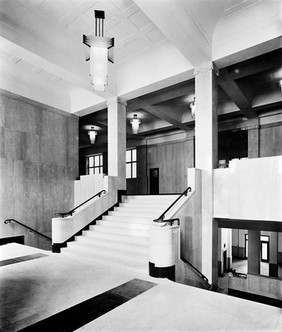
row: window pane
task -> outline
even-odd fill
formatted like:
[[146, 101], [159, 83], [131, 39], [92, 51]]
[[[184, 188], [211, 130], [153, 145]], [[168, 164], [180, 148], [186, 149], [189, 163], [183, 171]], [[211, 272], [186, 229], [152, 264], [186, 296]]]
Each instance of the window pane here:
[[126, 153], [126, 162], [130, 162], [131, 160], [131, 150], [127, 150]]
[[269, 237], [267, 236], [262, 236], [261, 235], [260, 240], [263, 241], [269, 242]]
[[136, 165], [137, 167], [136, 163], [132, 163], [132, 178], [136, 178], [137, 176], [137, 168]]
[[262, 246], [261, 251], [262, 249], [261, 257], [262, 255], [261, 259], [263, 260], [267, 260], [268, 256], [267, 258], [268, 254], [267, 256], [267, 243], [262, 243]]
[[131, 178], [131, 163], [127, 164], [126, 165], [126, 178]]
[[94, 159], [93, 157], [89, 157], [89, 167], [93, 167], [93, 163]]
[[132, 149], [132, 161], [136, 161], [136, 149]]
[[93, 168], [89, 168], [89, 175], [95, 174], [93, 172]]
[[100, 174], [103, 174], [103, 168], [102, 165], [99, 169]]
[[100, 166], [103, 165], [103, 155], [101, 153], [100, 158]]
[[99, 165], [99, 155], [95, 155], [97, 156], [94, 156], [95, 160], [94, 162], [95, 166]]

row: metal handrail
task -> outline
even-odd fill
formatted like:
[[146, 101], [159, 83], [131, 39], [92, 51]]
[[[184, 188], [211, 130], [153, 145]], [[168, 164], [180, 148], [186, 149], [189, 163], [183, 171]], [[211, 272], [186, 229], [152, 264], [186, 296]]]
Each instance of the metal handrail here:
[[179, 225], [179, 220], [180, 222], [179, 218], [172, 218], [170, 219], [164, 219], [166, 220], [162, 219], [155, 219], [154, 222], [158, 223], [162, 223], [169, 224], [171, 226], [173, 225], [175, 221], [177, 221]]
[[101, 192], [96, 193], [96, 194], [85, 201], [68, 212], [59, 213], [55, 213], [55, 215], [61, 216], [63, 218], [68, 216], [72, 216], [72, 215], [75, 211], [77, 209], [88, 202], [94, 198], [98, 196], [101, 197], [102, 194], [106, 194], [106, 191], [104, 190], [99, 191]]
[[26, 228], [32, 232], [36, 233], [41, 236], [42, 236], [51, 241], [53, 240], [49, 237], [37, 231], [22, 223], [12, 218], [10, 219], [6, 219], [4, 222], [4, 224], [8, 224], [12, 222], [12, 221], [17, 223]]
[[190, 192], [192, 191], [191, 187], [187, 187], [189, 188], [185, 189], [183, 193], [168, 207], [159, 217], [159, 218], [152, 220], [155, 222], [162, 222], [166, 213], [177, 203], [179, 199], [185, 195], [186, 197], [189, 191]]
[[181, 255], [181, 260], [194, 269], [199, 276], [207, 283], [208, 283], [209, 286], [212, 286], [209, 283], [209, 282], [208, 278], [204, 275], [192, 264], [186, 259], [182, 256]]

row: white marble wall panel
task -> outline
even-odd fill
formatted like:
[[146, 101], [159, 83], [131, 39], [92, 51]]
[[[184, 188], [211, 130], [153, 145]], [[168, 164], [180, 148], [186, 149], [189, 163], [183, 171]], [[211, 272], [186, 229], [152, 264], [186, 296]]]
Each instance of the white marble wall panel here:
[[257, 158], [235, 161], [230, 163], [230, 169], [218, 169], [214, 171], [215, 175], [214, 192], [214, 217], [237, 219], [262, 220], [282, 221], [282, 156], [274, 156], [276, 157]]
[[[0, 96], [0, 184], [1, 188], [0, 211], [0, 221], [9, 218], [13, 218], [47, 235], [51, 233], [51, 220], [55, 212], [62, 212], [67, 211], [74, 207], [74, 200], [73, 181], [78, 175], [78, 118], [63, 112], [18, 96], [1, 91]], [[46, 242], [43, 237], [41, 242], [35, 234], [14, 223], [6, 225], [0, 222], [0, 237], [18, 235], [25, 235], [25, 244], [46, 248]]]
[[98, 174], [96, 175], [85, 175], [80, 177], [80, 180], [76, 180], [74, 183], [74, 194], [75, 206], [79, 205], [80, 204], [94, 195], [100, 191], [104, 189], [104, 175], [102, 174]]

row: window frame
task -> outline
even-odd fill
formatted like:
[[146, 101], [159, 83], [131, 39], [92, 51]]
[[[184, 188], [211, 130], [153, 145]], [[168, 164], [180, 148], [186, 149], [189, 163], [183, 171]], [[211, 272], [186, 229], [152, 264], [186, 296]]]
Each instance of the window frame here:
[[[135, 148], [131, 148], [126, 150], [126, 179], [133, 179], [137, 178], [137, 149]], [[127, 160], [128, 152], [130, 152], [130, 156], [129, 161]], [[128, 165], [130, 168], [130, 175], [128, 175]], [[135, 157], [134, 159], [134, 155], [135, 153]], [[133, 176], [134, 175], [136, 176]]]
[[[95, 154], [86, 156], [86, 174], [88, 175], [92, 175], [103, 174], [103, 154], [101, 153], [97, 153], [99, 154]], [[90, 158], [93, 158], [93, 164], [91, 167], [90, 164]], [[97, 159], [96, 159], [98, 156], [98, 163], [96, 163]], [[90, 169], [94, 171], [91, 173]], [[96, 170], [98, 170], [97, 174], [96, 171]]]

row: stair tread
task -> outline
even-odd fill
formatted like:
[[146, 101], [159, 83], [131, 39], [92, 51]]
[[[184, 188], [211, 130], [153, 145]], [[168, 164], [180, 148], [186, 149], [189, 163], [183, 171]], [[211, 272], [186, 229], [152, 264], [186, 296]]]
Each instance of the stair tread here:
[[[116, 258], [120, 258], [125, 260], [129, 259], [134, 259], [134, 260], [138, 259], [143, 260], [148, 259], [148, 254], [143, 254], [139, 255], [135, 253], [131, 254], [132, 253], [123, 250], [119, 250], [119, 248], [106, 248], [102, 247], [102, 248], [94, 244], [87, 244], [80, 242], [78, 242], [74, 241], [67, 244], [70, 245], [66, 248], [74, 250], [83, 251], [88, 254], [92, 256], [97, 256], [95, 255], [102, 256], [109, 256], [109, 255]], [[102, 249], [103, 250], [98, 250], [98, 249]], [[97, 249], [95, 250], [92, 249]]]
[[153, 220], [157, 218], [180, 194], [174, 195], [146, 195], [122, 196], [122, 203], [107, 214], [103, 216], [100, 220], [96, 220], [96, 225], [90, 225], [89, 230], [83, 231], [81, 236], [77, 236], [73, 242], [68, 242], [66, 248], [62, 248], [63, 253], [84, 257], [98, 261], [106, 262], [109, 264], [114, 264], [125, 267], [133, 267], [142, 270], [148, 270], [149, 250], [149, 229], [154, 225]]
[[116, 238], [123, 239], [127, 241], [132, 242], [140, 240], [141, 242], [141, 240], [145, 242], [149, 241], [149, 240], [148, 236], [141, 236], [126, 234], [122, 234], [106, 232], [97, 232], [97, 227], [93, 226], [95, 227], [90, 230], [84, 231], [83, 230], [83, 234], [90, 237], [97, 238], [95, 237], [102, 238], [100, 237], [109, 238]]
[[[111, 246], [107, 248], [112, 248], [113, 245], [119, 246], [115, 248], [121, 248], [119, 247], [124, 246], [124, 249], [127, 250], [139, 250], [148, 251], [148, 245], [144, 244], [132, 243], [124, 242], [116, 240], [112, 240], [110, 244], [111, 244]], [[90, 236], [83, 235], [81, 236], [76, 236], [77, 242], [83, 243], [95, 246], [100, 246], [102, 245], [103, 247], [109, 245], [107, 242], [102, 239], [95, 238], [95, 239], [90, 237]]]

